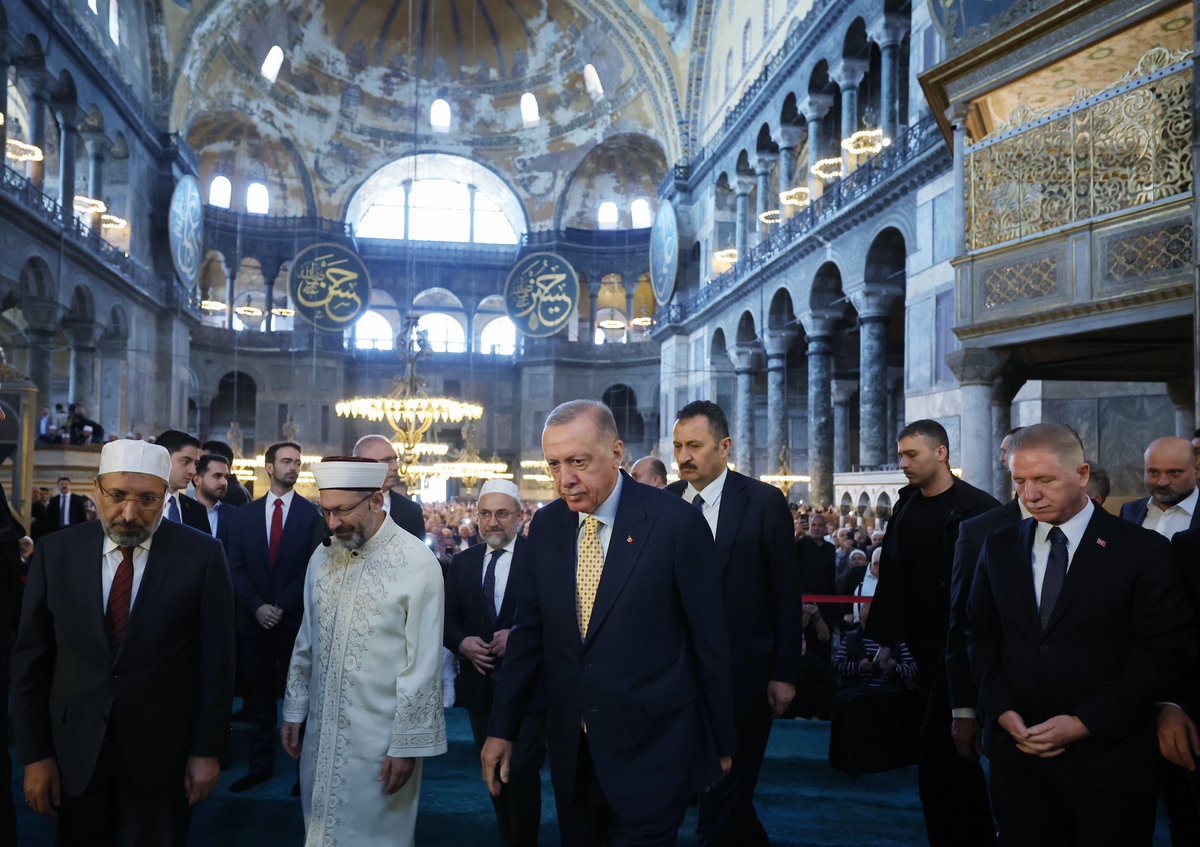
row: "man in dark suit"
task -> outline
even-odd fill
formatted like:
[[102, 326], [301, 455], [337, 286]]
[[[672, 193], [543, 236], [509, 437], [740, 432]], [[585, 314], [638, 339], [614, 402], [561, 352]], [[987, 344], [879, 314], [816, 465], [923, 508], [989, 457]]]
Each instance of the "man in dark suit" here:
[[1132, 523], [1157, 532], [1169, 540], [1175, 533], [1186, 529], [1200, 527], [1200, 511], [1198, 507], [1197, 472], [1197, 454], [1187, 439], [1176, 437], [1163, 437], [1149, 444], [1144, 454], [1144, 483], [1150, 496], [1123, 504], [1119, 517]]
[[[228, 477], [228, 484], [226, 494], [222, 500], [225, 505], [236, 508], [245, 505], [250, 502], [252, 498], [249, 491], [232, 472]], [[222, 456], [231, 470], [233, 468], [234, 454], [232, 447], [227, 443], [216, 440], [210, 440], [203, 442], [201, 449], [203, 454]]]
[[[1187, 772], [1184, 781], [1195, 813], [1200, 814], [1200, 774], [1197, 770], [1197, 761], [1200, 757], [1200, 733], [1197, 729], [1197, 722], [1200, 718], [1200, 670], [1194, 663], [1186, 673], [1177, 695], [1159, 704], [1158, 727], [1159, 750], [1167, 761]], [[1195, 621], [1200, 619], [1200, 529], [1191, 529], [1175, 534], [1172, 540], [1176, 566]], [[1196, 627], [1197, 639], [1197, 656], [1200, 656], [1200, 627]], [[1183, 844], [1182, 840], [1177, 841], [1172, 828], [1172, 842]]]
[[252, 728], [248, 773], [229, 786], [232, 792], [243, 792], [271, 778], [275, 756], [276, 702], [280, 696], [295, 639], [303, 616], [303, 588], [310, 555], [327, 534], [317, 506], [293, 492], [301, 467], [302, 450], [297, 443], [283, 442], [269, 446], [265, 455], [266, 473], [271, 485], [267, 495], [236, 510], [229, 537], [229, 562], [237, 604], [236, 622], [242, 687]]
[[24, 795], [36, 813], [57, 817], [59, 846], [126, 843], [132, 845], [184, 845], [191, 807], [208, 796], [216, 785], [229, 725], [233, 664], [232, 595], [222, 549], [214, 539], [160, 518], [171, 463], [165, 449], [147, 442], [124, 440], [105, 444], [95, 485], [98, 519], [49, 536], [39, 543], [29, 578], [13, 659], [15, 738], [25, 767]]
[[[806, 534], [795, 542], [798, 573], [797, 594], [832, 595], [837, 594], [835, 582], [836, 570], [834, 545], [824, 539], [828, 532], [828, 522], [822, 513], [814, 513], [809, 518]], [[816, 655], [828, 666], [831, 656], [831, 627], [836, 627], [845, 607], [834, 604], [805, 604], [801, 613], [809, 615], [809, 622], [803, 631], [808, 654]]]
[[[21, 542], [25, 534], [24, 528], [11, 512], [5, 491], [0, 485], [0, 697], [4, 698], [0, 706], [0, 739], [4, 739], [3, 751], [0, 755], [0, 843], [16, 843], [16, 820], [12, 797], [11, 782], [12, 766], [7, 742], [9, 717], [8, 702], [10, 647], [20, 610], [22, 562]], [[5, 420], [5, 413], [0, 408], [0, 421]]]
[[548, 416], [541, 440], [544, 456], [561, 498], [538, 511], [529, 534], [530, 557], [481, 758], [484, 779], [494, 797], [509, 778], [514, 741], [540, 681], [544, 681], [549, 755], [563, 847], [674, 845], [689, 799], [717, 782], [729, 770], [735, 741], [727, 632], [712, 538], [701, 514], [679, 498], [640, 484], [619, 471], [624, 451], [610, 409], [599, 402], [578, 400], [560, 405]]
[[1089, 472], [1077, 434], [1061, 424], [1036, 424], [1015, 435], [1009, 453], [1010, 474], [1031, 519], [996, 530], [984, 541], [968, 605], [967, 648], [985, 719], [984, 748], [990, 761], [993, 800], [1003, 846], [1046, 847], [1075, 844], [1091, 847], [1146, 847], [1153, 839], [1156, 779], [1155, 703], [1177, 690], [1182, 671], [1193, 659], [1194, 640], [1190, 615], [1166, 540], [1097, 509], [1085, 494]]
[[753, 806], [753, 797], [774, 716], [779, 718], [794, 699], [801, 647], [799, 603], [793, 520], [781, 490], [728, 469], [731, 442], [726, 415], [716, 403], [695, 400], [678, 411], [673, 431], [674, 454], [681, 480], [666, 487], [700, 512], [713, 532], [728, 630], [737, 733], [736, 754], [730, 773], [718, 784], [700, 796], [698, 826], [702, 844], [719, 847], [757, 847], [770, 842]]
[[[463, 659], [458, 681], [456, 704], [467, 708], [477, 751], [481, 751], [487, 732], [497, 678], [501, 675], [521, 582], [527, 563], [529, 541], [520, 535], [521, 511], [519, 489], [507, 480], [490, 480], [482, 486], [476, 512], [484, 542], [456, 555], [451, 563], [446, 583], [445, 646]], [[545, 755], [545, 712], [539, 703], [523, 716], [515, 743], [508, 783], [501, 787], [500, 795], [493, 800], [502, 847], [536, 847], [541, 813], [540, 769]]]
[[224, 457], [216, 454], [205, 454], [197, 462], [195, 476], [193, 480], [197, 500], [205, 509], [208, 522], [209, 533], [219, 539], [228, 555], [230, 528], [236, 509], [222, 502], [228, 490], [230, 476], [228, 463]]
[[988, 847], [995, 844], [995, 833], [983, 771], [977, 762], [958, 756], [951, 735], [951, 709], [945, 659], [949, 618], [952, 561], [961, 522], [999, 506], [994, 498], [951, 474], [949, 463], [949, 444], [945, 429], [934, 420], [920, 420], [907, 425], [898, 435], [899, 467], [910, 483], [901, 490], [882, 543], [880, 575], [864, 634], [883, 646], [875, 663], [885, 667], [891, 657], [891, 646], [906, 641], [918, 663], [918, 678], [924, 705], [918, 748], [918, 785], [930, 847]]
[[168, 430], [159, 435], [154, 442], [167, 449], [171, 457], [171, 470], [168, 493], [163, 505], [163, 515], [166, 519], [189, 526], [203, 533], [211, 534], [206, 508], [184, 492], [193, 481], [197, 463], [200, 457], [200, 441], [192, 435], [178, 430]]
[[354, 448], [353, 455], [357, 457], [368, 458], [388, 464], [388, 471], [383, 490], [385, 494], [385, 510], [396, 524], [406, 531], [424, 542], [425, 536], [425, 525], [423, 511], [421, 506], [397, 491], [399, 462], [395, 449], [390, 440], [381, 435], [368, 435], [359, 439]]
[[951, 733], [957, 752], [967, 759], [978, 760], [981, 752], [979, 741], [978, 691], [971, 673], [966, 646], [967, 605], [979, 555], [987, 536], [1001, 527], [1014, 526], [1030, 516], [1017, 497], [1007, 503], [961, 523], [955, 548], [952, 568], [950, 620], [947, 637], [946, 666], [949, 685], [952, 716]]
[[70, 479], [64, 475], [57, 480], [58, 494], [50, 498], [46, 505], [44, 515], [39, 524], [39, 537], [87, 521], [85, 502], [82, 496], [72, 493]]

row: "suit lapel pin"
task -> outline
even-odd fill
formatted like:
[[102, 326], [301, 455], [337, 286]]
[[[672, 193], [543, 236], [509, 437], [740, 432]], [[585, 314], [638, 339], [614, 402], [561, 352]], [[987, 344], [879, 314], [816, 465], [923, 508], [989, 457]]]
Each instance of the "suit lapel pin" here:
[[1107, 548], [1107, 542], [1101, 538], [1097, 538], [1096, 542], [1099, 547], [1103, 548]]
[[631, 536], [627, 536], [626, 542], [627, 544], [631, 544], [635, 541], [634, 540]]

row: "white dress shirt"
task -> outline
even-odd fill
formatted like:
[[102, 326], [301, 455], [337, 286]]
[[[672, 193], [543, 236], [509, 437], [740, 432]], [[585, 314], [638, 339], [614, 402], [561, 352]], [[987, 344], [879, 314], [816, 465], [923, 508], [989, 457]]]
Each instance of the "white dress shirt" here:
[[[588, 517], [595, 517], [600, 523], [598, 534], [603, 553], [606, 560], [612, 530], [612, 526], [615, 521], [617, 509], [623, 484], [623, 476], [618, 473], [618, 480], [614, 489], [606, 500], [598, 507], [594, 513], [578, 513], [578, 527], [582, 528]], [[577, 557], [579, 544], [582, 540], [583, 534], [577, 527]]]
[[70, 525], [70, 493], [66, 494], [60, 494], [60, 526], [65, 527]]
[[213, 508], [207, 510], [207, 514], [210, 530], [210, 534], [216, 537], [219, 523], [219, 511], [221, 507], [221, 503], [219, 501], [214, 504]]
[[[106, 613], [108, 601], [115, 575], [123, 557], [120, 548], [105, 535], [102, 547], [102, 612]], [[132, 610], [144, 573], [153, 536], [152, 536], [133, 550], [133, 578], [130, 602], [130, 609]]]
[[[494, 575], [494, 592], [493, 601], [496, 614], [498, 614], [503, 603], [516, 542], [516, 535], [510, 542], [500, 549], [502, 554], [496, 560]], [[484, 566], [481, 575], [481, 585], [487, 569], [487, 564], [496, 548], [487, 545], [484, 556]]]
[[272, 521], [275, 508], [275, 501], [279, 500], [283, 502], [282, 511], [282, 523], [286, 526], [287, 518], [294, 495], [294, 489], [281, 496], [278, 496], [270, 492], [266, 496], [265, 523], [266, 535], [269, 544], [270, 538]]
[[[1047, 537], [1054, 524], [1037, 522], [1032, 550], [1033, 582], [1036, 602], [1040, 609], [1043, 578], [1046, 572], [1051, 545]], [[1083, 509], [1067, 521], [1058, 525], [1067, 538], [1068, 549], [1067, 572], [1079, 546], [1088, 524], [1095, 510], [1094, 504], [1088, 499]]]
[[1163, 511], [1151, 497], [1147, 505], [1147, 513], [1142, 525], [1146, 529], [1157, 532], [1170, 541], [1176, 533], [1189, 529], [1200, 495], [1200, 489], [1193, 489], [1190, 495], [1182, 501]]
[[728, 472], [727, 467], [722, 473], [702, 490], [697, 490], [690, 481], [684, 494], [686, 499], [690, 504], [698, 493], [703, 499], [702, 513], [710, 528], [713, 538], [716, 539], [718, 517], [723, 488]]

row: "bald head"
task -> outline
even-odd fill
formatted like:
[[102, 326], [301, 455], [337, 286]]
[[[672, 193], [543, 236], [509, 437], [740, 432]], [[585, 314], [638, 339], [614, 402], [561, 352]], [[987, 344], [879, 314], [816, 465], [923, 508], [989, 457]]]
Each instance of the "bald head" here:
[[371, 459], [375, 461], [387, 464], [388, 469], [382, 489], [385, 493], [390, 491], [398, 484], [398, 458], [393, 444], [387, 437], [377, 434], [369, 434], [359, 439], [354, 446], [353, 453], [354, 457]]
[[1153, 503], [1161, 509], [1166, 510], [1188, 498], [1197, 486], [1197, 461], [1196, 452], [1188, 440], [1178, 437], [1165, 437], [1153, 441], [1147, 448], [1144, 455], [1144, 483]]
[[664, 488], [667, 484], [665, 464], [659, 459], [651, 456], [647, 456], [640, 459], [634, 463], [631, 469], [631, 474], [638, 482], [658, 488]]

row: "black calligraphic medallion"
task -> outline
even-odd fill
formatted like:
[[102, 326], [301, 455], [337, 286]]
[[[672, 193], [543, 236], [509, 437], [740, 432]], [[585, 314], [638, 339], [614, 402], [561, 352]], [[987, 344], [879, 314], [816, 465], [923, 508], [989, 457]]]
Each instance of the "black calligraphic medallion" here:
[[343, 332], [368, 309], [371, 287], [369, 272], [359, 256], [352, 249], [336, 243], [319, 243], [303, 249], [294, 259], [289, 274], [289, 292], [298, 314], [320, 331]]
[[173, 265], [181, 281], [189, 288], [195, 285], [200, 265], [203, 246], [203, 220], [201, 196], [197, 180], [192, 175], [185, 175], [179, 182], [174, 190], [169, 210], [169, 239]]
[[678, 252], [678, 225], [675, 212], [670, 202], [663, 200], [659, 207], [653, 225], [650, 242], [650, 265], [652, 289], [658, 305], [665, 305], [670, 299], [674, 290], [679, 261]]
[[575, 270], [565, 258], [550, 252], [538, 252], [526, 256], [517, 263], [509, 274], [504, 291], [507, 314], [521, 333], [534, 338], [548, 338], [566, 327], [579, 302], [579, 280]]

